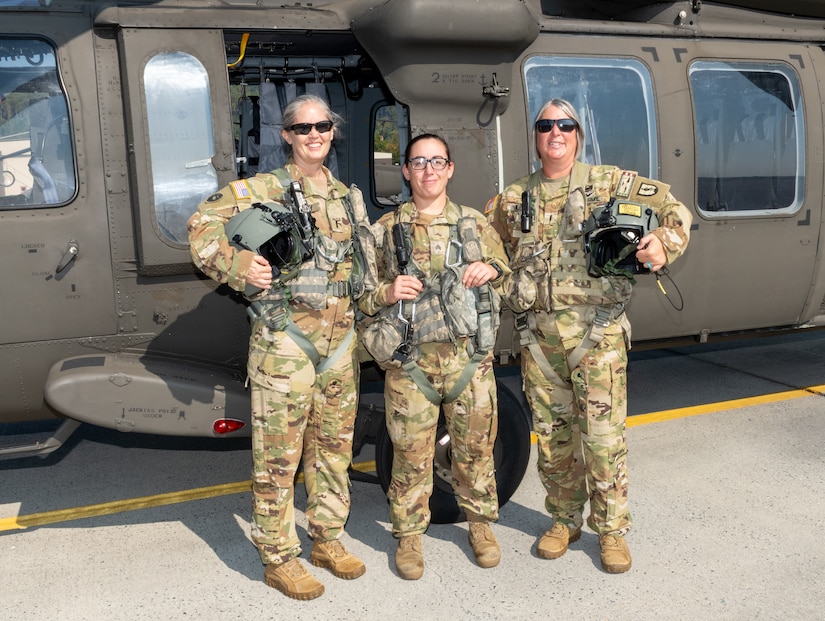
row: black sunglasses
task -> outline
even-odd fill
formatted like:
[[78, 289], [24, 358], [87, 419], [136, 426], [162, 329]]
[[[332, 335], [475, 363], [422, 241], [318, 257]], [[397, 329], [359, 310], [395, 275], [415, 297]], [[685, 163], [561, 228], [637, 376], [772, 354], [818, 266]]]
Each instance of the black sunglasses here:
[[578, 126], [577, 122], [572, 119], [567, 118], [563, 119], [541, 119], [537, 121], [535, 125], [536, 129], [539, 133], [545, 133], [549, 132], [553, 129], [554, 125], [558, 127], [559, 131], [565, 133], [569, 133], [575, 130]]
[[297, 123], [285, 128], [286, 129], [300, 135], [308, 135], [314, 127], [319, 133], [325, 133], [330, 131], [333, 128], [334, 122], [327, 120], [314, 123]]

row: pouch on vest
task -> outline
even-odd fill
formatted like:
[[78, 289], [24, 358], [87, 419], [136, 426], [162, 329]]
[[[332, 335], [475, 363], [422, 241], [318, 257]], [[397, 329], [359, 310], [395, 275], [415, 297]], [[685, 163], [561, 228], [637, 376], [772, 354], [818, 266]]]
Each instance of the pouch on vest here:
[[401, 363], [397, 360], [393, 360], [393, 355], [403, 340], [402, 323], [397, 319], [398, 305], [383, 308], [379, 313], [361, 332], [361, 343], [370, 355], [382, 368], [391, 367], [400, 367]]
[[583, 227], [585, 220], [585, 214], [586, 202], [584, 192], [580, 186], [570, 191], [568, 198], [564, 207], [562, 223], [561, 238], [566, 241], [572, 240], [581, 236]]
[[547, 258], [549, 247], [539, 244], [534, 240], [520, 244], [513, 262], [513, 273], [506, 296], [506, 302], [509, 307], [516, 312], [523, 312], [534, 308], [548, 311], [550, 307], [550, 271]]
[[447, 324], [445, 315], [442, 309], [438, 291], [428, 286], [414, 302], [414, 315], [411, 320], [414, 327], [412, 345], [417, 345], [432, 342], [451, 342], [452, 340], [449, 326]]
[[478, 329], [478, 316], [476, 310], [476, 297], [472, 290], [463, 284], [462, 279], [466, 266], [458, 268], [445, 268], [441, 275], [441, 296], [447, 321], [454, 337], [464, 337], [476, 335]]
[[316, 310], [323, 310], [327, 308], [327, 289], [329, 281], [329, 272], [315, 266], [315, 258], [311, 260], [303, 264], [297, 275], [289, 284], [291, 300], [302, 303]]
[[357, 248], [353, 255], [353, 299], [359, 299], [365, 291], [374, 291], [378, 285], [378, 279], [376, 253], [376, 237], [368, 216], [361, 191], [356, 186], [352, 185], [348, 196], [345, 200], [349, 199], [349, 205], [352, 209], [355, 221], [352, 225], [360, 247], [360, 254]]
[[476, 350], [488, 352], [494, 349], [497, 334], [500, 323], [500, 297], [489, 283], [471, 289], [475, 299], [475, 307], [478, 320], [478, 328], [476, 336]]
[[463, 217], [458, 220], [457, 228], [458, 236], [462, 244], [462, 257], [465, 264], [469, 264], [475, 262], [483, 260], [483, 254], [481, 244], [478, 238], [476, 220], [472, 217]]

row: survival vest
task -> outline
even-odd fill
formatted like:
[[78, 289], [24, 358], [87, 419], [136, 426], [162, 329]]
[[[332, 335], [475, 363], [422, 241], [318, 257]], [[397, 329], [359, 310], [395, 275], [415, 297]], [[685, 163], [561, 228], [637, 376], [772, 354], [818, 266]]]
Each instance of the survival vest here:
[[[253, 319], [261, 318], [271, 330], [286, 331], [313, 362], [318, 373], [332, 365], [348, 347], [354, 337], [354, 327], [334, 353], [323, 361], [314, 346], [290, 318], [289, 301], [298, 301], [314, 309], [322, 310], [326, 308], [328, 296], [358, 298], [367, 290], [373, 290], [377, 283], [374, 260], [369, 260], [370, 253], [374, 256], [375, 243], [371, 231], [365, 205], [360, 191], [354, 184], [342, 199], [351, 225], [351, 239], [344, 241], [337, 241], [320, 232], [309, 217], [303, 220], [296, 214], [296, 226], [306, 225], [311, 229], [307, 235], [303, 235], [306, 249], [304, 261], [286, 277], [274, 279], [272, 287], [258, 296], [250, 299], [249, 313]], [[349, 257], [353, 260], [349, 279], [345, 281], [332, 281], [331, 275], [337, 265]], [[286, 169], [280, 168], [271, 172], [277, 177], [287, 196], [292, 180]], [[294, 212], [299, 212], [304, 208], [299, 205], [291, 205]]]
[[449, 403], [458, 397], [472, 377], [478, 364], [494, 346], [499, 321], [500, 299], [489, 283], [479, 287], [467, 288], [461, 283], [467, 265], [484, 259], [475, 219], [471, 216], [460, 216], [456, 224], [451, 224], [443, 270], [427, 278], [412, 256], [412, 243], [409, 220], [397, 210], [392, 232], [385, 244], [389, 278], [405, 273], [415, 276], [424, 283], [424, 290], [411, 302], [404, 301], [382, 310], [363, 332], [362, 342], [367, 350], [382, 367], [403, 367], [431, 402], [438, 404], [443, 402], [416, 363], [418, 345], [435, 342], [455, 342], [460, 338], [467, 337], [466, 346], [471, 361], [451, 392], [442, 400]]

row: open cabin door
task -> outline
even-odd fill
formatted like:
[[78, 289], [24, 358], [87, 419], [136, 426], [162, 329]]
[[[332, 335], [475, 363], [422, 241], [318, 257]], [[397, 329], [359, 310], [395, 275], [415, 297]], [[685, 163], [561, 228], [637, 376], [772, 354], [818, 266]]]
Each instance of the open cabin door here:
[[120, 44], [127, 85], [127, 127], [134, 150], [132, 165], [136, 201], [136, 228], [138, 243], [140, 273], [184, 273], [192, 270], [185, 224], [202, 200], [236, 177], [228, 82], [222, 32], [218, 30], [195, 30], [124, 28], [120, 33]]

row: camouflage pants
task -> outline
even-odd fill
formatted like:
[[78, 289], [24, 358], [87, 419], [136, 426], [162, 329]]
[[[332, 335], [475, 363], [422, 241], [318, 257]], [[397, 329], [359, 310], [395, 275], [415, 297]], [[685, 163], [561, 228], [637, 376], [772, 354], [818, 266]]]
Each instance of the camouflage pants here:
[[[567, 354], [559, 336], [553, 314], [539, 313], [537, 317], [539, 343], [551, 366], [567, 386], [561, 387], [547, 380], [528, 350], [522, 348], [522, 368], [526, 395], [533, 414], [534, 428], [538, 441], [538, 472], [546, 492], [545, 507], [555, 520], [573, 526], [581, 526], [585, 502], [590, 501], [589, 526], [598, 534], [624, 534], [630, 529], [631, 519], [628, 507], [627, 451], [625, 429], [627, 405], [626, 400], [626, 379], [627, 353], [623, 334], [618, 326], [611, 326], [603, 340], [586, 355], [571, 375], [567, 362]], [[588, 326], [582, 325], [582, 335]]]
[[278, 353], [283, 371], [277, 382], [269, 381], [267, 387], [252, 381], [253, 524], [252, 536], [264, 564], [284, 562], [301, 554], [301, 549], [296, 530], [294, 500], [294, 480], [302, 457], [307, 499], [306, 513], [309, 533], [314, 540], [328, 541], [340, 537], [349, 514], [350, 500], [348, 469], [351, 463], [354, 423], [357, 409], [359, 368], [355, 360], [355, 346], [332, 368], [317, 376], [306, 356], [293, 344], [281, 341]]
[[[388, 493], [394, 537], [425, 533], [430, 521], [429, 501], [433, 486], [433, 464], [436, 434], [440, 408], [429, 401], [403, 369], [390, 369], [385, 374], [386, 425], [394, 450], [392, 477]], [[493, 452], [497, 431], [497, 396], [491, 356], [480, 363], [472, 379], [457, 400], [442, 405], [452, 448], [452, 484], [458, 503], [471, 521], [494, 521], [498, 519], [498, 509]], [[424, 371], [438, 394], [448, 394], [461, 372], [431, 374]]]

